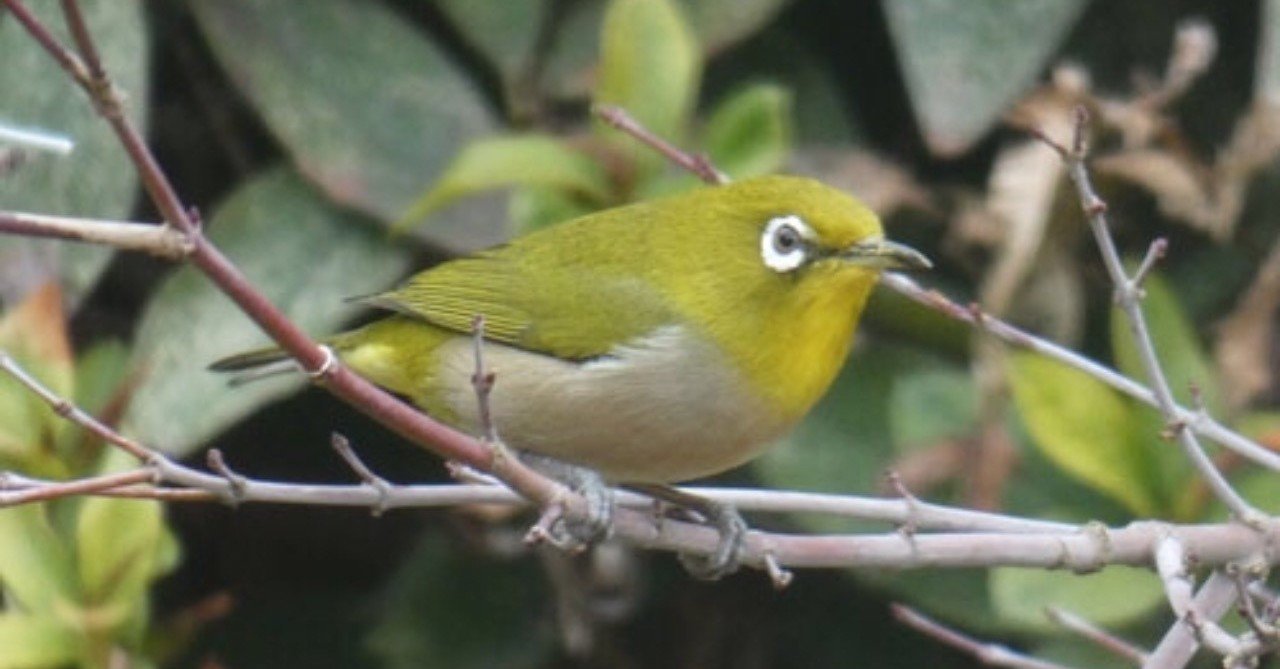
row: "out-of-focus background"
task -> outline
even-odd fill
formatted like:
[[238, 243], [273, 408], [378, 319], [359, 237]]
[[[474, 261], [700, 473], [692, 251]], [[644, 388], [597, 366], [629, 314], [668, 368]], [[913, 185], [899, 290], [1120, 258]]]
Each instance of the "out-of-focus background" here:
[[[367, 317], [342, 299], [374, 292], [433, 262], [589, 211], [697, 186], [695, 180], [589, 116], [591, 100], [622, 105], [662, 136], [709, 157], [734, 179], [778, 171], [810, 174], [859, 195], [883, 216], [891, 235], [929, 253], [939, 268], [920, 280], [1141, 378], [1132, 342], [1110, 306], [1111, 291], [1057, 157], [1028, 128], [1067, 142], [1075, 106], [1090, 110], [1091, 165], [1125, 255], [1138, 261], [1156, 236], [1168, 238], [1169, 253], [1147, 285], [1147, 314], [1176, 394], [1262, 442], [1280, 445], [1273, 324], [1279, 298], [1280, 2], [1021, 0], [436, 0], [244, 0], [233, 2], [83, 0], [109, 69], [187, 203], [201, 210], [210, 236], [296, 321], [320, 335]], [[528, 549], [519, 542], [529, 517], [500, 509], [400, 510], [378, 517], [355, 509], [68, 500], [0, 512], [0, 668], [90, 666], [267, 667], [968, 667], [972, 661], [891, 621], [886, 603], [902, 600], [970, 632], [1081, 667], [1122, 664], [1052, 626], [1041, 611], [1056, 604], [1149, 646], [1172, 621], [1156, 578], [1144, 570], [1113, 568], [1088, 576], [1028, 570], [802, 571], [783, 593], [754, 571], [709, 584], [690, 579], [671, 556], [609, 545], [579, 558]], [[921, 498], [1036, 517], [1121, 524], [1139, 517], [1191, 522], [1225, 517], [1179, 455], [1158, 437], [1160, 417], [1075, 371], [974, 338], [968, 330], [883, 291], [874, 298], [849, 369], [809, 420], [777, 450], [716, 483], [882, 495], [890, 468]], [[396, 482], [446, 481], [442, 464], [299, 380], [281, 379], [235, 388], [203, 368], [214, 359], [265, 341], [197, 272], [145, 257], [74, 245], [0, 237], [0, 342], [52, 386], [146, 443], [197, 463], [214, 446], [244, 475], [288, 481], [353, 481], [327, 444], [332, 431], [346, 435], [373, 470]], [[72, 84], [6, 13], [0, 12], [0, 125], [44, 131], [76, 142], [68, 156], [0, 142], [0, 209], [155, 221], [122, 151]], [[0, 378], [0, 468], [48, 478], [82, 477], [122, 463], [57, 419], [9, 380]], [[1272, 511], [1280, 500], [1274, 478], [1220, 454], [1219, 463], [1251, 501]], [[757, 526], [798, 531], [893, 530], [814, 517], [753, 517]], [[33, 11], [61, 29], [56, 3], [30, 0]]]

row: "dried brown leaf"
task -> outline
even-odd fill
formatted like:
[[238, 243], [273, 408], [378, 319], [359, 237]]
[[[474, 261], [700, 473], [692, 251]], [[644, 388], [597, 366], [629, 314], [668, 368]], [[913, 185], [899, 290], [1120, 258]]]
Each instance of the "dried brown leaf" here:
[[1274, 332], [1274, 316], [1280, 304], [1280, 243], [1277, 243], [1261, 266], [1253, 282], [1231, 314], [1220, 324], [1214, 354], [1225, 393], [1225, 399], [1233, 409], [1241, 408], [1273, 384], [1270, 360]]
[[830, 185], [853, 193], [882, 217], [887, 217], [902, 209], [934, 211], [931, 195], [904, 169], [869, 152], [855, 149], [829, 149], [808, 147], [795, 152], [789, 167], [795, 173], [814, 177]]

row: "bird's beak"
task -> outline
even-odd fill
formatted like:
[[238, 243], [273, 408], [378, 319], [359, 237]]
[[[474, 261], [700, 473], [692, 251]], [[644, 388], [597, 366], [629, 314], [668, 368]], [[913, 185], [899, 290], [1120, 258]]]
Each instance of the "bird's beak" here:
[[897, 269], [902, 270], [924, 270], [932, 268], [932, 263], [926, 256], [909, 246], [880, 238], [872, 238], [853, 245], [841, 253], [839, 257], [848, 263], [872, 269], [881, 270]]

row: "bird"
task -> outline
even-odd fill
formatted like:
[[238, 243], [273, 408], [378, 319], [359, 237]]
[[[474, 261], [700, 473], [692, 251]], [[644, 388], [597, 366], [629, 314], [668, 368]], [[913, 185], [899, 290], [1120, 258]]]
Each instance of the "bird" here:
[[[505, 445], [543, 460], [585, 468], [611, 483], [643, 486], [646, 491], [723, 472], [753, 459], [794, 427], [826, 392], [847, 359], [864, 306], [883, 270], [926, 270], [932, 263], [920, 252], [885, 238], [879, 218], [856, 198], [811, 178], [775, 175], [698, 188], [668, 197], [607, 209], [534, 231], [492, 248], [444, 262], [412, 276], [396, 288], [357, 301], [387, 314], [379, 320], [324, 340], [343, 363], [376, 384], [407, 398], [437, 420], [476, 435], [484, 428], [472, 379], [476, 366], [473, 322], [483, 317], [483, 365], [496, 379], [488, 397], [489, 418]], [[210, 366], [217, 371], [241, 371], [286, 360], [280, 349], [264, 349], [227, 357]], [[722, 547], [710, 561], [729, 562], [735, 549]], [[732, 565], [713, 564], [709, 572], [723, 571]]]

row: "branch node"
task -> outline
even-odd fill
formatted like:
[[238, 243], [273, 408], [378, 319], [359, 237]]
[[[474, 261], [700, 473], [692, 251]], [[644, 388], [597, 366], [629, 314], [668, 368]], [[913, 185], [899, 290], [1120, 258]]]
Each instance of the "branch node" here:
[[1071, 153], [1071, 160], [1077, 162], [1082, 162], [1087, 154], [1087, 132], [1090, 121], [1090, 115], [1087, 108], [1082, 104], [1075, 106], [1073, 113], [1073, 135]]
[[775, 555], [772, 551], [766, 551], [763, 558], [768, 575], [774, 588], [779, 591], [788, 587], [794, 579], [794, 573], [781, 566]]
[[223, 495], [224, 501], [234, 507], [239, 505], [243, 498], [247, 484], [247, 478], [233, 471], [226, 462], [220, 449], [214, 448], [208, 452], [207, 461], [210, 468], [225, 479], [228, 485]]
[[336, 354], [330, 346], [321, 343], [318, 347], [322, 353], [323, 359], [321, 363], [316, 369], [307, 371], [308, 376], [314, 383], [323, 383], [336, 370], [338, 363], [338, 358]]
[[349, 440], [335, 431], [331, 436], [331, 446], [345, 462], [356, 474], [363, 484], [373, 489], [377, 494], [377, 500], [371, 508], [372, 516], [381, 516], [389, 507], [389, 500], [394, 486], [390, 482], [374, 473], [358, 456], [350, 445]]

